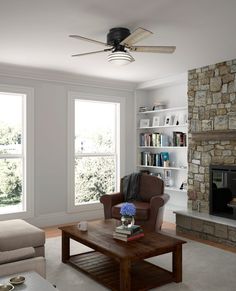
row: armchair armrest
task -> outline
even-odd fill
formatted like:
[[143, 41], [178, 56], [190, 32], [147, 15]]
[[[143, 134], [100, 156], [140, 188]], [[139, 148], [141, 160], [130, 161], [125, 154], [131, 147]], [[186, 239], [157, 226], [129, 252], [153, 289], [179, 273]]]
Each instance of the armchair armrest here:
[[34, 257], [35, 255], [35, 251], [33, 247], [25, 247], [27, 248], [22, 248], [14, 250], [0, 252], [0, 264], [2, 264], [19, 261], [22, 260]]
[[165, 205], [169, 199], [170, 196], [167, 194], [162, 194], [164, 195], [153, 196], [150, 201], [150, 205], [151, 209], [153, 205], [155, 208], [159, 208]]
[[112, 207], [117, 204], [122, 203], [124, 200], [124, 195], [118, 192], [119, 193], [106, 194], [100, 197], [100, 201], [104, 206], [104, 213], [105, 219], [113, 218], [112, 217]]
[[169, 200], [169, 196], [168, 194], [165, 194], [161, 195], [153, 196], [150, 201], [150, 221], [149, 225], [150, 229], [156, 229], [156, 231], [159, 231], [161, 228], [163, 221], [164, 207], [163, 207], [167, 202]]

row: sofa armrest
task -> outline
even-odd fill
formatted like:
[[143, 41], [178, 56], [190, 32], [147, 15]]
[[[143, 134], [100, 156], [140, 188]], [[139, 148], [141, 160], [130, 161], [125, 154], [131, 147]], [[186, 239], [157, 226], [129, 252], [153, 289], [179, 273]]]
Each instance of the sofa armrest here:
[[119, 193], [106, 194], [100, 197], [100, 201], [104, 206], [104, 213], [105, 219], [113, 218], [112, 217], [112, 207], [117, 204], [122, 203], [124, 200], [124, 195], [118, 192]]
[[14, 250], [0, 252], [0, 264], [2, 264], [19, 261], [20, 260], [22, 260], [34, 257], [35, 255], [35, 251], [33, 247], [24, 247], [26, 248], [22, 248]]
[[46, 278], [46, 261], [44, 257], [36, 257], [32, 258], [15, 262], [0, 265], [0, 272], [1, 276], [5, 276], [13, 274], [18, 274], [23, 272], [34, 271], [36, 272], [44, 278]]

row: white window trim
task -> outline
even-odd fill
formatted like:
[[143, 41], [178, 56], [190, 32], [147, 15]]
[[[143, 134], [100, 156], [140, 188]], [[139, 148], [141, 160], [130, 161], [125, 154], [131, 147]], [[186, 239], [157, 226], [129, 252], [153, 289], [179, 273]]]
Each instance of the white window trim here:
[[[120, 132], [125, 131], [125, 98], [123, 97], [110, 96], [93, 94], [86, 93], [73, 91], [69, 91], [68, 94], [68, 167], [68, 175], [67, 179], [68, 187], [68, 191], [67, 210], [69, 213], [86, 211], [90, 211], [102, 209], [102, 205], [99, 201], [90, 203], [82, 204], [75, 206], [74, 203], [74, 166], [75, 168], [74, 159], [74, 106], [74, 102], [76, 99], [97, 101], [106, 102], [112, 102], [120, 104], [120, 120], [117, 121], [120, 123]], [[116, 166], [117, 166], [117, 179], [116, 183], [119, 188], [120, 177], [124, 175], [125, 169], [125, 132], [124, 134], [116, 133], [119, 137], [120, 142], [116, 151], [120, 153], [119, 157], [119, 161]]]
[[6, 214], [0, 214], [0, 220], [13, 219], [17, 219], [19, 218], [24, 219], [29, 218], [34, 216], [34, 89], [29, 87], [23, 87], [11, 85], [0, 85], [0, 92], [14, 93], [19, 94], [26, 95], [25, 105], [23, 110], [24, 118], [23, 122], [24, 124], [24, 134], [25, 140], [23, 140], [24, 146], [24, 153], [25, 161], [23, 158], [23, 163], [25, 163], [25, 168], [24, 176], [25, 178], [24, 183], [24, 187], [26, 195], [24, 202], [26, 206], [26, 210], [25, 211]]

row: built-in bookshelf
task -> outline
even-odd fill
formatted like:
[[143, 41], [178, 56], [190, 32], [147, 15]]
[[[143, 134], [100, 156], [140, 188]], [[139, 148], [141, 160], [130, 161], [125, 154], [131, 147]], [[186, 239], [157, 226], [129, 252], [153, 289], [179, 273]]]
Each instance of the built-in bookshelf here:
[[171, 108], [164, 108], [157, 110], [148, 110], [141, 112], [137, 111], [137, 167], [139, 171], [146, 171], [153, 175], [156, 175], [162, 178], [165, 182], [165, 190], [186, 193], [187, 191], [186, 187], [187, 175], [187, 130], [188, 126], [187, 121], [187, 107], [175, 107]]
[[[188, 148], [187, 139], [188, 127], [187, 88], [187, 73], [177, 78], [166, 78], [149, 83], [142, 84], [135, 92], [135, 103], [136, 115], [135, 119], [136, 125], [136, 167], [137, 171], [146, 171], [151, 174], [161, 177], [165, 183], [165, 191], [170, 198], [165, 207], [164, 216], [164, 220], [175, 223], [175, 216], [172, 211], [181, 210], [187, 210], [187, 180], [188, 172], [187, 165], [188, 165], [187, 158]], [[169, 161], [158, 165], [161, 156], [169, 159]], [[155, 134], [159, 134], [159, 139], [154, 136], [154, 144], [149, 135]], [[139, 136], [146, 134], [146, 143], [144, 138]], [[142, 159], [142, 155], [146, 155], [148, 158]], [[167, 136], [169, 138], [161, 137], [161, 135]], [[142, 138], [144, 143], [139, 143]]]

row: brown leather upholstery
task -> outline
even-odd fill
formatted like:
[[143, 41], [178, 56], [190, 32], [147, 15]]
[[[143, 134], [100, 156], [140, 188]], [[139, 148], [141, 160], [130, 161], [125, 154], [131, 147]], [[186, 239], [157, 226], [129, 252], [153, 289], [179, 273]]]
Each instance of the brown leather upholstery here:
[[[163, 219], [164, 207], [165, 203], [169, 200], [169, 195], [164, 193], [164, 184], [163, 180], [159, 179], [158, 177], [145, 174], [142, 174], [140, 178], [139, 192], [139, 196], [142, 201], [131, 201], [135, 204], [136, 208], [135, 223], [143, 226], [147, 229], [152, 231], [156, 230], [156, 231], [160, 230], [162, 225]], [[105, 219], [113, 218], [117, 219], [121, 219], [120, 210], [121, 207], [124, 202], [124, 195], [121, 193], [116, 193], [112, 194], [108, 194], [104, 195], [100, 198], [100, 202], [104, 204], [104, 211]], [[121, 181], [121, 190], [122, 188], [122, 178]]]

